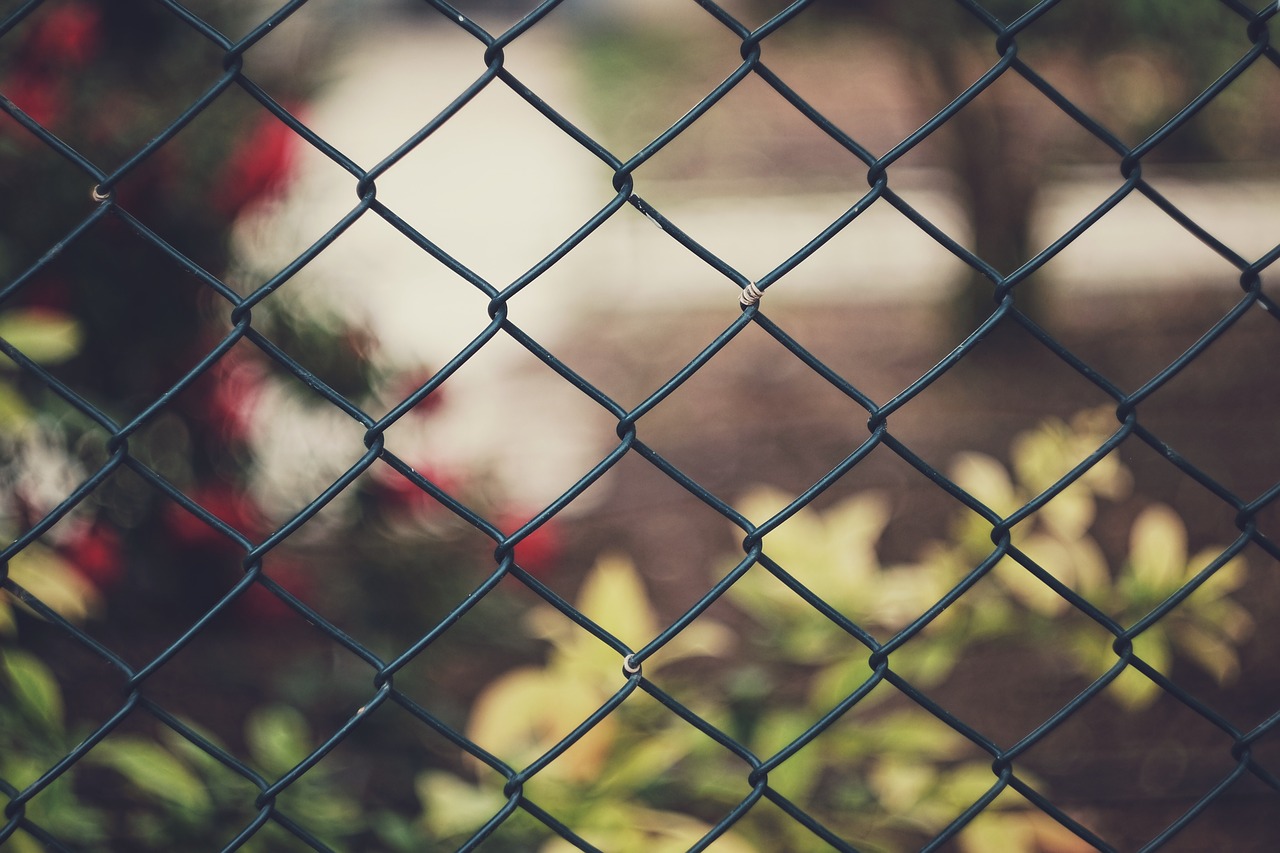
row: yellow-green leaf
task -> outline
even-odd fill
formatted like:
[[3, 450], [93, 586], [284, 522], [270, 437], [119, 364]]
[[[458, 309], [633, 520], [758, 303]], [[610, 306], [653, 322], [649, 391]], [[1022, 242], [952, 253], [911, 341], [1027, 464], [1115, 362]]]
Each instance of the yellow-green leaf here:
[[951, 468], [951, 478], [967, 492], [1003, 517], [1015, 510], [1019, 504], [1013, 483], [1006, 468], [992, 457], [980, 453], [966, 452], [957, 455]]
[[902, 711], [884, 717], [876, 722], [875, 729], [876, 740], [887, 754], [914, 756], [913, 761], [918, 763], [921, 758], [939, 761], [955, 757], [966, 743], [964, 737], [923, 711]]
[[1214, 677], [1219, 684], [1229, 683], [1238, 676], [1240, 668], [1238, 655], [1234, 646], [1228, 639], [1221, 635], [1210, 631], [1194, 623], [1183, 621], [1170, 630], [1178, 648], [1184, 652], [1202, 669]]
[[310, 737], [306, 720], [301, 713], [292, 707], [281, 705], [273, 705], [253, 710], [246, 722], [245, 733], [250, 752], [266, 771], [283, 775], [301, 762], [311, 752]]
[[[1063, 612], [1069, 605], [1065, 599], [1020, 563], [1006, 557], [997, 566], [999, 580], [1020, 603], [1045, 616], [1054, 616]], [[1034, 558], [1037, 564], [1051, 571], [1056, 562], [1060, 566], [1066, 563], [1065, 551], [1056, 540], [1045, 539], [1039, 543], [1038, 553]]]
[[53, 729], [61, 729], [63, 718], [63, 707], [61, 691], [51, 670], [42, 662], [32, 655], [16, 649], [7, 650], [0, 659], [6, 678], [14, 697], [30, 719], [44, 723]]
[[7, 636], [11, 637], [15, 635], [17, 626], [13, 615], [13, 611], [7, 594], [0, 594], [0, 636]]
[[619, 555], [605, 555], [599, 559], [592, 571], [587, 575], [578, 594], [577, 605], [581, 611], [616, 637], [633, 648], [638, 648], [652, 640], [657, 632], [657, 621], [649, 601], [648, 595], [632, 563], [626, 558]]
[[[711, 830], [711, 826], [691, 816], [675, 812], [654, 810], [627, 802], [598, 803], [574, 824], [583, 837], [596, 848], [614, 853], [685, 853]], [[719, 837], [709, 849], [721, 853], [755, 853], [755, 848], [730, 831]], [[561, 838], [553, 838], [539, 848], [539, 853], [568, 853], [580, 849]]]
[[1040, 520], [1056, 535], [1066, 542], [1084, 536], [1094, 522], [1096, 511], [1096, 503], [1089, 491], [1077, 482], [1057, 495], [1038, 511], [1036, 517]]
[[[523, 668], [505, 674], [490, 684], [476, 700], [468, 725], [468, 736], [501, 759], [519, 768], [538, 758], [594, 713], [609, 695], [599, 687], [574, 677], [571, 670]], [[571, 748], [543, 771], [550, 778], [565, 778], [582, 781], [597, 778], [612, 746], [617, 723], [615, 715], [606, 717]]]
[[20, 829], [5, 842], [12, 846], [12, 853], [46, 853], [48, 848]]
[[736, 634], [723, 624], [704, 616], [692, 622], [661, 648], [655, 657], [650, 659], [662, 665], [686, 658], [700, 656], [721, 656], [732, 649], [736, 641]]
[[954, 635], [946, 640], [941, 634], [936, 638], [927, 635], [908, 644], [904, 650], [895, 654], [893, 658], [893, 669], [918, 687], [925, 687], [937, 684], [944, 680], [951, 672], [962, 651], [960, 644], [956, 643]]
[[38, 544], [32, 544], [11, 558], [9, 564], [11, 579], [53, 610], [71, 621], [81, 621], [100, 610], [101, 600], [95, 587], [53, 551]]
[[[44, 364], [54, 364], [72, 357], [80, 348], [82, 337], [79, 325], [73, 317], [41, 308], [37, 309], [13, 309], [0, 314], [0, 337], [7, 341], [32, 360]], [[5, 357], [0, 363], [11, 365], [11, 361]]]
[[598, 790], [615, 790], [625, 793], [633, 792], [663, 778], [678, 762], [688, 756], [697, 745], [701, 736], [693, 727], [672, 725], [654, 733], [647, 734], [643, 739], [629, 745], [615, 761], [611, 762], [608, 770], [598, 786]]
[[[861, 687], [864, 683], [872, 678], [873, 673], [865, 660], [849, 655], [845, 655], [818, 671], [813, 680], [809, 693], [809, 701], [814, 707], [827, 708], [833, 707]], [[859, 708], [868, 708], [889, 697], [894, 691], [890, 688], [874, 690], [859, 702]]]
[[1000, 810], [986, 810], [969, 824], [958, 837], [960, 849], [967, 853], [1037, 853], [1034, 833], [1021, 814]]
[[88, 755], [95, 763], [112, 768], [123, 776], [142, 793], [190, 813], [205, 814], [211, 810], [212, 802], [204, 783], [183, 763], [157, 743], [138, 736], [120, 736], [111, 738], [94, 747]]
[[[1107, 587], [1109, 578], [1105, 557], [1093, 539], [1087, 536], [1066, 539], [1041, 533], [1036, 533], [1016, 541], [1017, 546], [1042, 568], [1070, 588], [1087, 596]], [[1062, 608], [1058, 607], [1050, 612], [1055, 613], [1060, 612]], [[1055, 595], [1065, 606], [1065, 600]]]
[[[32, 409], [12, 385], [0, 380], [0, 431], [8, 432], [16, 429], [30, 421], [34, 414]], [[7, 358], [0, 357], [0, 366], [12, 364]]]
[[878, 801], [884, 809], [893, 814], [905, 814], [913, 810], [924, 797], [936, 779], [939, 768], [914, 760], [906, 760], [893, 753], [886, 753], [870, 770], [867, 780]]
[[864, 608], [875, 623], [893, 629], [901, 628], [918, 617], [944, 595], [947, 589], [938, 573], [925, 566], [887, 568], [879, 573], [868, 588], [859, 590], [860, 595], [869, 600]]
[[[968, 808], [988, 793], [999, 781], [997, 775], [993, 772], [989, 760], [966, 763], [946, 773], [942, 790], [939, 795], [940, 799], [946, 803], [953, 814]], [[1005, 798], [999, 798], [988, 808], [995, 808], [1005, 802]]]
[[433, 838], [439, 840], [472, 833], [494, 816], [504, 805], [505, 799], [498, 790], [470, 784], [451, 774], [441, 771], [426, 771], [418, 776], [415, 782], [415, 789], [423, 809], [423, 822]]
[[[1196, 593], [1197, 597], [1205, 595], [1215, 598], [1224, 596], [1239, 589], [1248, 578], [1248, 565], [1244, 557], [1237, 555], [1229, 560], [1217, 569], [1201, 590]], [[1197, 552], [1190, 560], [1188, 566], [1189, 574], [1197, 573], [1220, 557], [1224, 549], [1211, 547]]]
[[1135, 520], [1131, 529], [1128, 573], [1143, 591], [1148, 591], [1152, 594], [1166, 594], [1182, 583], [1186, 576], [1187, 562], [1187, 539], [1185, 527], [1176, 512], [1166, 505], [1156, 504], [1143, 510]]
[[[1160, 695], [1160, 687], [1153, 681], [1133, 666], [1125, 668], [1108, 687], [1106, 692], [1130, 711], [1140, 710], [1151, 704]], [[1171, 658], [1167, 640], [1159, 626], [1155, 626], [1135, 640], [1135, 652], [1147, 663], [1159, 672], [1166, 672]]]

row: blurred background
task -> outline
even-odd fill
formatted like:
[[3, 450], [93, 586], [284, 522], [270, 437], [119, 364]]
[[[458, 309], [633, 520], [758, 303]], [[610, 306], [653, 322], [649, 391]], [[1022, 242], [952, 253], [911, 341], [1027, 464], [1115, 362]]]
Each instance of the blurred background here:
[[[10, 201], [0, 213], [0, 434], [9, 595], [0, 602], [7, 693], [0, 693], [0, 780], [27, 820], [70, 849], [222, 849], [259, 818], [258, 795], [341, 731], [331, 751], [271, 800], [279, 810], [245, 849], [459, 849], [504, 808], [506, 782], [574, 730], [623, 686], [616, 642], [641, 650], [727, 578], [742, 578], [644, 662], [645, 677], [690, 714], [763, 760], [795, 747], [769, 774], [772, 796], [728, 821], [753, 788], [750, 763], [640, 690], [525, 783], [524, 794], [575, 836], [521, 808], [480, 849], [686, 849], [711, 832], [722, 850], [917, 849], [944, 832], [958, 850], [1131, 850], [1176, 829], [1175, 849], [1264, 849], [1276, 831], [1270, 608], [1276, 608], [1277, 329], [1268, 270], [1280, 239], [1280, 74], [1262, 2], [879, 3], [621, 2], [307, 3], [281, 11], [259, 1], [164, 4], [0, 3], [0, 173]], [[1014, 554], [993, 547], [993, 518], [939, 486], [940, 475], [1004, 519], [1106, 445], [1090, 472], [1013, 527]], [[759, 63], [674, 136], [665, 133], [744, 66], [743, 35], [764, 25]], [[822, 489], [769, 531], [764, 562], [744, 561], [743, 536], [820, 482]], [[742, 324], [737, 277], [766, 284], [758, 321]], [[651, 397], [716, 340], [724, 347], [677, 388]], [[93, 732], [104, 737], [56, 781], [44, 775]], [[1019, 790], [1000, 784], [991, 760], [1013, 747]], [[949, 106], [1002, 59], [1011, 66], [962, 107]], [[24, 824], [3, 843], [25, 852], [49, 840]], [[991, 24], [1027, 16], [1011, 55]], [[1129, 394], [1141, 428], [1111, 444]], [[996, 298], [993, 276], [1012, 276], [1014, 314]], [[915, 620], [959, 586], [967, 590], [936, 619]], [[962, 833], [952, 823], [983, 797], [994, 799]], [[891, 678], [867, 660], [889, 642]], [[504, 34], [499, 65], [480, 36]], [[838, 222], [812, 254], [793, 256]]]

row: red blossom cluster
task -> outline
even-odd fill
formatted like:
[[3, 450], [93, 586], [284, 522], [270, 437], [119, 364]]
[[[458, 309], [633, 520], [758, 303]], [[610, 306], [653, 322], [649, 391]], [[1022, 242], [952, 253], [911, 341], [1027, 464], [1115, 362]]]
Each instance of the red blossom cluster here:
[[0, 84], [0, 91], [32, 119], [47, 128], [56, 124], [65, 112], [67, 99], [74, 82], [73, 77], [86, 66], [98, 49], [100, 38], [100, 12], [95, 6], [76, 0], [72, 0], [52, 7], [47, 13], [37, 12], [17, 50], [14, 68]]
[[[442, 511], [443, 505], [417, 484], [389, 466], [378, 466], [374, 471], [371, 492], [378, 506], [394, 516], [430, 517]], [[420, 462], [411, 466], [419, 475], [449, 494], [457, 494], [461, 485], [460, 478], [429, 462]]]
[[80, 526], [65, 542], [60, 544], [58, 551], [71, 567], [100, 591], [105, 592], [115, 588], [124, 578], [126, 569], [121, 535], [117, 529], [102, 520]]
[[[244, 133], [233, 148], [220, 173], [213, 199], [215, 208], [229, 219], [233, 219], [257, 205], [278, 195], [285, 187], [291, 175], [297, 147], [300, 139], [295, 132], [273, 114], [265, 111]], [[295, 105], [289, 111], [296, 115], [299, 110]]]
[[253, 414], [262, 396], [267, 370], [261, 359], [247, 348], [238, 346], [230, 349], [197, 382], [194, 390], [198, 393], [199, 410], [196, 414], [213, 432], [219, 440], [235, 445], [241, 445], [248, 441], [253, 423]]
[[[541, 580], [545, 580], [553, 575], [563, 555], [564, 545], [559, 526], [553, 519], [546, 522], [523, 538], [515, 545], [514, 554], [515, 562], [532, 576]], [[502, 517], [499, 526], [502, 530], [515, 530], [527, 522], [527, 518], [522, 519], [520, 514], [509, 512]]]
[[[190, 497], [206, 511], [233, 529], [252, 543], [260, 542], [274, 529], [261, 509], [246, 492], [225, 483], [213, 483], [198, 487]], [[166, 508], [165, 521], [170, 537], [179, 551], [196, 552], [221, 558], [222, 566], [238, 565], [244, 554], [244, 548], [232, 538], [181, 506], [172, 503]], [[234, 612], [243, 620], [251, 624], [271, 625], [288, 616], [292, 611], [284, 601], [264, 586], [254, 584], [235, 601]], [[265, 574], [296, 597], [306, 600], [312, 580], [304, 564], [292, 556], [271, 552], [266, 559]]]
[[[131, 91], [127, 75], [112, 76], [114, 56], [106, 56], [106, 24], [114, 28], [128, 12], [102, 0], [47, 0], [5, 37], [7, 60], [0, 64], [0, 93], [47, 130], [102, 144], [112, 158], [137, 150], [130, 133], [152, 115], [175, 114], [179, 105], [164, 103], [154, 91]], [[207, 251], [216, 272], [231, 224], [279, 195], [291, 180], [302, 140], [285, 122], [265, 108], [252, 104], [220, 137], [184, 132], [165, 143], [116, 186], [115, 203], [145, 222], [165, 222], [184, 245]], [[252, 459], [255, 419], [264, 399], [272, 363], [244, 340], [220, 357], [180, 398], [179, 410], [192, 438], [193, 469], [202, 472], [189, 497], [252, 544], [263, 542], [277, 528], [246, 489], [216, 478]], [[84, 519], [55, 543], [60, 556], [102, 592], [120, 588], [133, 546], [148, 556], [145, 565], [209, 567], [212, 591], [229, 589], [241, 576], [246, 546], [176, 503], [170, 503], [129, 530], [116, 529], [102, 517]], [[92, 366], [109, 364], [121, 347], [135, 344], [155, 359], [155, 346], [118, 335], [119, 326], [93, 325], [98, 269], [87, 275], [75, 265], [79, 256], [69, 251], [56, 272], [45, 270], [16, 297], [23, 304], [86, 321], [85, 376], [99, 378]], [[365, 480], [361, 500], [380, 517], [410, 523], [389, 528], [392, 537], [417, 526], [433, 535], [449, 512], [440, 501], [389, 466], [379, 464]], [[165, 340], [156, 373], [203, 356], [217, 343], [201, 332], [206, 317], [191, 300], [154, 309], [170, 326], [184, 331]], [[535, 577], [548, 578], [564, 553], [561, 529], [553, 519], [524, 537], [515, 547], [515, 562]], [[264, 556], [263, 574], [303, 600], [320, 589], [315, 570], [285, 544]], [[253, 584], [238, 597], [233, 610], [242, 621], [270, 626], [289, 616], [290, 608], [262, 584]], [[435, 374], [410, 369], [375, 388], [359, 387], [370, 375], [355, 370], [354, 394], [393, 405], [417, 393]], [[350, 329], [333, 341], [324, 329], [316, 345], [345, 363], [371, 364], [376, 344], [360, 329]], [[410, 460], [419, 473], [446, 493], [464, 498], [468, 489], [467, 477], [444, 462], [419, 456]], [[118, 274], [118, 281], [147, 283], [154, 278], [148, 254], [136, 252]], [[419, 427], [438, 412], [447, 398], [438, 388], [405, 415]], [[500, 505], [490, 516], [504, 532], [521, 528], [534, 513]], [[38, 140], [10, 121], [0, 120], [0, 132], [38, 145]], [[108, 216], [98, 237], [114, 241], [117, 219]], [[154, 294], [139, 284], [143, 307], [156, 305]], [[111, 392], [123, 399], [136, 389], [128, 386]], [[299, 104], [284, 102], [291, 115], [302, 115]], [[474, 554], [481, 566], [489, 565], [483, 552]], [[369, 518], [358, 512], [353, 529]], [[194, 202], [188, 189], [199, 188]]]

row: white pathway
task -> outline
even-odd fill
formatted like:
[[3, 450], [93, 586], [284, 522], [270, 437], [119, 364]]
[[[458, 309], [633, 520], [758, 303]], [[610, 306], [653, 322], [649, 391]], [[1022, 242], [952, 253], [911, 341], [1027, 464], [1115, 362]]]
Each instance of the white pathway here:
[[[505, 288], [613, 197], [609, 170], [497, 81], [377, 182], [379, 200], [492, 285]], [[609, 418], [502, 335], [445, 386], [449, 403], [427, 429], [403, 439], [419, 447], [405, 455], [494, 470], [503, 491], [541, 507], [601, 457], [613, 437]], [[287, 287], [313, 310], [328, 311], [362, 323], [378, 337], [388, 363], [439, 367], [487, 325], [486, 298], [373, 215], [366, 215]], [[736, 312], [736, 288], [628, 207], [510, 302], [510, 318], [553, 350], [582, 322], [605, 322], [618, 312], [721, 311], [727, 323]], [[372, 167], [443, 108], [484, 70], [478, 43], [456, 29], [397, 23], [352, 43], [325, 96], [305, 117], [317, 132], [365, 168]], [[965, 273], [965, 267], [889, 206], [881, 202], [767, 293], [768, 305], [886, 300], [936, 300]], [[857, 199], [848, 195], [723, 194], [709, 187], [646, 182], [641, 171], [637, 190], [698, 241], [752, 279], [762, 276], [790, 256]], [[1145, 200], [1131, 197], [1044, 271], [1052, 286], [1073, 292], [1119, 287], [1176, 287], [1230, 275], [1230, 269]], [[244, 229], [251, 265], [273, 270], [292, 258], [358, 201], [352, 177], [311, 151], [282, 209], [270, 224]], [[1255, 257], [1280, 241], [1280, 184], [1205, 185], [1180, 179], [1159, 186], [1245, 256]], [[552, 105], [591, 132], [578, 101], [572, 60], [554, 29], [540, 24], [507, 50], [507, 66]], [[277, 467], [264, 490], [288, 489], [309, 471], [318, 482], [350, 458], [347, 452], [329, 466], [315, 463], [343, 428], [312, 424], [316, 439], [263, 433]], [[1091, 174], [1050, 186], [1043, 199], [1035, 230], [1045, 245], [1120, 185], [1117, 176]], [[969, 230], [941, 180], [931, 174], [892, 172], [893, 186], [935, 223], [964, 242]]]

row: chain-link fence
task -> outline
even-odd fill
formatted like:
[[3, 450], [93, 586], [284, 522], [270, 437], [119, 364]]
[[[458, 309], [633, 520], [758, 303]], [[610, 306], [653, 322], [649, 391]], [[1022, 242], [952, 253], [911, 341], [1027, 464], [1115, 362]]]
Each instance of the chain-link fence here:
[[[1277, 304], [1265, 283], [1280, 242], [1252, 255], [1147, 173], [1173, 147], [1207, 155], [1186, 137], [1224, 106], [1257, 120], [1256, 151], [1267, 151], [1280, 55], [1269, 40], [1278, 7], [1230, 0], [1192, 4], [871, 3], [863, 9], [668, 4], [677, 21], [711, 25], [738, 50], [728, 75], [633, 153], [597, 137], [509, 59], [536, 30], [589, 18], [602, 62], [624, 55], [627, 25], [608, 31], [604, 7], [423, 4], [434, 26], [467, 39], [474, 75], [437, 114], [411, 117], [418, 129], [369, 165], [325, 138], [275, 85], [269, 56], [314, 3], [291, 1], [234, 36], [175, 1], [157, 0], [120, 55], [172, 109], [113, 97], [116, 78], [87, 64], [87, 19], [124, 40], [139, 20], [112, 8], [34, 0], [8, 6], [0, 27], [7, 194], [4, 277], [5, 433], [10, 448], [4, 590], [24, 606], [7, 615], [3, 845], [17, 849], [101, 849], [115, 842], [166, 850], [181, 823], [209, 849], [523, 849], [559, 841], [578, 849], [951, 849], [1179, 849], [1206, 815], [1229, 804], [1236, 849], [1265, 849], [1275, 835], [1276, 766], [1264, 749], [1280, 714], [1265, 662], [1241, 660], [1251, 624], [1267, 622], [1267, 577], [1280, 551], [1269, 525], [1280, 490], [1275, 454], [1248, 460], [1256, 484], [1243, 491], [1143, 410], [1238, 328], [1261, 316], [1262, 349], [1235, 370], [1263, 374], [1274, 359]], [[487, 279], [385, 196], [400, 166], [492, 90], [514, 93], [559, 137], [597, 163], [602, 202], [514, 279]], [[776, 110], [835, 147], [841, 210], [763, 274], [749, 275], [702, 243], [696, 229], [648, 190], [645, 175], [746, 83], [780, 97]], [[514, 343], [616, 430], [616, 440], [545, 504], [505, 520], [482, 496], [396, 450], [390, 440], [496, 345]], [[771, 305], [826, 248], [886, 213], [947, 253], [961, 292], [947, 354], [889, 393], [867, 391], [857, 369], [818, 355]], [[724, 495], [648, 438], [645, 425], [690, 382], [729, 361], [742, 333], [767, 336], [787, 372], [866, 420], [824, 473], [770, 504]], [[719, 323], [689, 359], [626, 402], [521, 319], [562, 261], [601, 244], [609, 223], [647, 220], [708, 278], [687, 298]], [[1136, 379], [1122, 379], [1063, 341], [1055, 318], [1094, 297], [1048, 297], [1042, 281], [1081, 239], [1111, 228], [1113, 210], [1138, 197], [1208, 253], [1215, 313], [1192, 342]], [[375, 220], [446, 271], [445, 289], [476, 295], [476, 321], [447, 359], [405, 387], [358, 368], [361, 345], [290, 319], [287, 306], [308, 302], [306, 271], [349, 233]], [[636, 465], [742, 538], [737, 563], [680, 581], [679, 605], [652, 605], [621, 564], [569, 581], [540, 569], [539, 543], [615, 471]], [[1088, 407], [1103, 403], [1110, 414], [1060, 422], [1023, 441], [1012, 480], [982, 456], [954, 469], [895, 423], [993, 341], [1013, 335], [982, 368], [999, 396], [1004, 371], [1047, 362]], [[874, 124], [862, 133], [815, 87], [770, 64], [771, 47], [802, 28], [807, 38], [856, 33], [858, 49], [891, 32], [900, 52], [936, 69], [941, 109], [901, 137]], [[355, 198], [290, 260], [260, 275], [225, 247], [229, 232], [200, 217], [244, 213], [235, 178], [266, 183], [261, 164], [218, 169], [241, 136], [258, 155], [292, 143], [339, 171]], [[337, 420], [322, 443], [347, 455], [305, 498], [250, 514], [191, 484], [227, 475], [247, 451], [227, 448], [228, 420], [262, 439], [253, 411], [278, 411], [243, 375], [271, 374], [308, 399], [303, 418]], [[1133, 837], [1095, 820], [1080, 790], [1096, 784], [1127, 809], [1128, 785], [1044, 766], [1095, 740], [1158, 777], [1195, 761], [1139, 738], [1149, 724], [1206, 744], [1211, 756]], [[1206, 517], [1229, 514], [1232, 542], [1192, 558], [1177, 513], [1136, 513], [1127, 563], [1081, 549], [1102, 503], [1120, 493], [1119, 458], [1152, 450], [1168, 487]], [[1038, 152], [1024, 131], [1047, 112], [1090, 145], [1106, 191], [1038, 250], [1026, 247]], [[941, 557], [875, 572], [876, 504], [834, 504], [865, 469], [888, 459], [943, 512], [924, 513], [909, 537], [944, 539], [959, 511], [968, 538]], [[345, 681], [351, 703], [310, 718], [320, 736], [305, 743], [292, 716], [263, 716], [244, 738], [197, 721], [226, 699], [218, 670], [266, 668], [284, 658], [277, 680]], [[989, 715], [968, 716], [948, 677], [963, 666], [1055, 679], [1055, 654], [1083, 636], [1090, 666], [1062, 675], [1049, 708], [1017, 729], [992, 735]], [[1108, 69], [1139, 86], [1117, 114], [1190, 90], [1137, 136], [1101, 117], [1085, 85], [1035, 40], [1044, 32], [1079, 36], [1072, 58], [1110, 39]], [[93, 617], [83, 571], [88, 513], [112, 516], [129, 537], [167, 542], [123, 557], [138, 577]], [[899, 176], [956, 125], [954, 168], [971, 226], [925, 214]], [[363, 749], [419, 784], [393, 793], [377, 827], [366, 774], [332, 770]], [[723, 625], [762, 635], [773, 657], [750, 670], [716, 657]], [[1096, 710], [1113, 695], [1167, 713], [1106, 736]], [[1230, 411], [1240, 431], [1270, 434], [1276, 393], [1270, 385]], [[440, 528], [480, 541], [491, 554], [463, 572], [454, 552], [431, 564]], [[429, 529], [385, 531], [386, 497], [431, 504]], [[1259, 699], [1243, 713], [1212, 683], [1242, 669]], [[309, 584], [346, 599], [370, 598], [364, 624], [306, 594]], [[311, 640], [296, 658], [261, 625], [288, 618]], [[988, 113], [994, 89], [1014, 80], [1035, 106]], [[1187, 36], [1167, 69], [1139, 51], [1176, 30]], [[40, 439], [69, 453], [32, 486]], [[398, 606], [416, 612], [399, 634], [367, 633]], [[151, 202], [160, 186], [199, 213], [188, 221]], [[136, 135], [88, 126], [88, 114], [138, 122]], [[644, 293], [647, 259], [596, 255], [602, 265], [629, 264]], [[164, 802], [166, 819], [124, 819], [147, 799]], [[756, 436], [727, 434], [749, 469]], [[1244, 560], [1250, 565], [1250, 607], [1235, 602]], [[201, 562], [215, 553], [238, 567], [234, 579]], [[76, 362], [77, 336], [108, 343]], [[1045, 746], [1087, 717], [1065, 751]], [[682, 313], [684, 294], [666, 288], [665, 310]], [[65, 120], [77, 95], [91, 99], [76, 122]], [[1032, 654], [1011, 664], [998, 650], [1013, 645]], [[341, 547], [324, 537], [354, 518]], [[439, 330], [427, 299], [421, 334]], [[18, 630], [42, 665], [18, 654]], [[707, 656], [677, 651], [695, 637]], [[467, 685], [442, 702], [448, 678]], [[468, 623], [484, 636], [457, 644]], [[244, 115], [267, 123], [246, 136]], [[632, 323], [673, 323], [659, 312]], [[552, 648], [545, 667], [529, 649]]]

